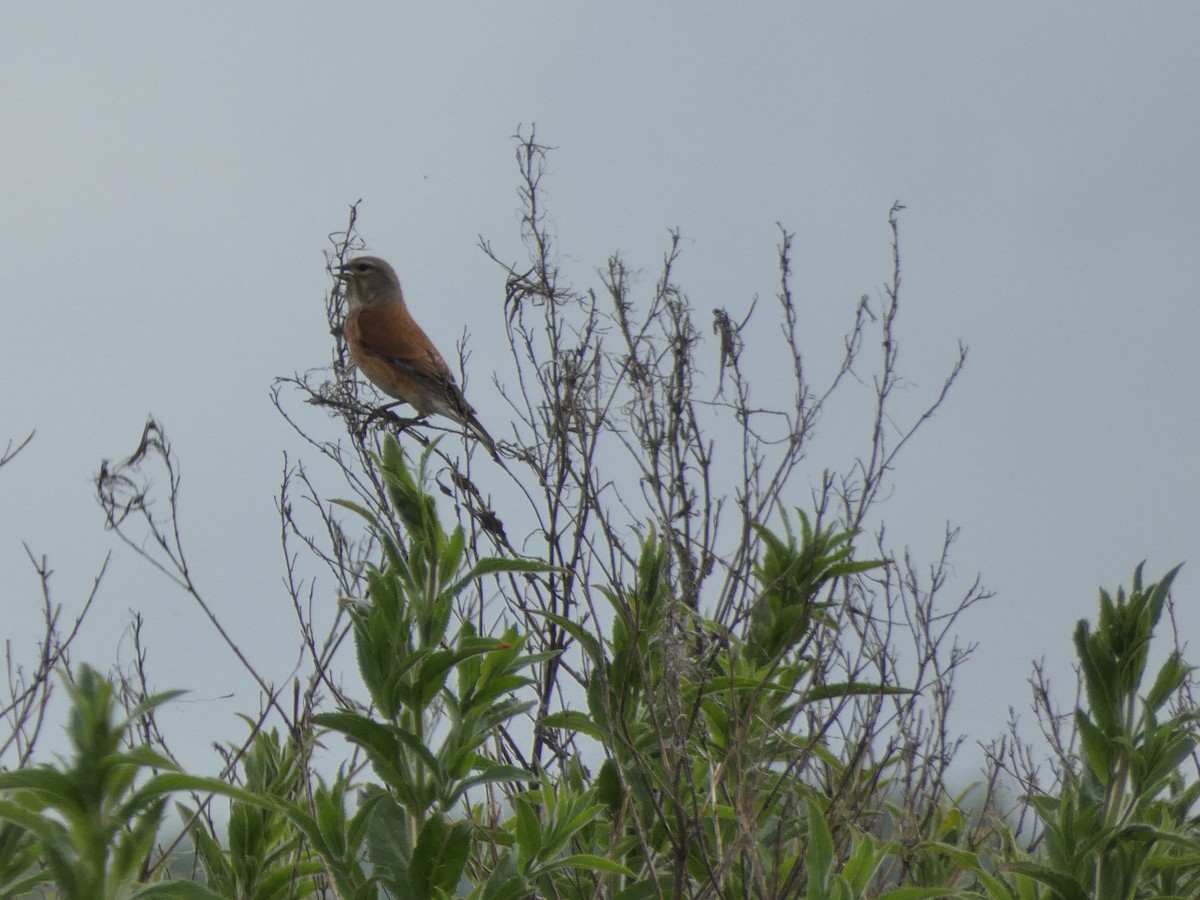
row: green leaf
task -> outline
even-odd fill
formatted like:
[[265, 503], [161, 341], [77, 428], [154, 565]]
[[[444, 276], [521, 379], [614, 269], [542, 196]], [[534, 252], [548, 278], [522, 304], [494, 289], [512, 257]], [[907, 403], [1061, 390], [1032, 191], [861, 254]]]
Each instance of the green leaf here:
[[922, 849], [932, 849], [945, 856], [955, 863], [958, 868], [973, 871], [978, 865], [978, 858], [976, 854], [963, 848], [939, 841], [926, 841], [918, 846]]
[[446, 807], [451, 806], [466, 792], [479, 785], [489, 783], [514, 782], [526, 782], [536, 780], [538, 776], [518, 767], [501, 764], [494, 764], [486, 767], [472, 775], [452, 785], [443, 800]]
[[607, 661], [601, 641], [581, 625], [562, 616], [542, 610], [534, 609], [529, 609], [528, 613], [543, 617], [553, 622], [564, 630], [574, 639], [579, 642], [595, 667], [603, 667]]
[[452, 531], [449, 539], [443, 547], [438, 560], [438, 574], [443, 579], [448, 575], [458, 572], [462, 565], [465, 545], [465, 536], [464, 531], [460, 525]]
[[0, 790], [9, 790], [24, 789], [34, 791], [46, 798], [57, 798], [61, 800], [68, 800], [74, 796], [75, 792], [74, 782], [64, 772], [45, 766], [38, 766], [0, 773]]
[[1076, 724], [1080, 737], [1084, 758], [1093, 774], [1101, 785], [1107, 786], [1111, 780], [1116, 763], [1114, 743], [1095, 726], [1089, 716], [1082, 709], [1076, 709]]
[[1089, 900], [1088, 895], [1076, 879], [1071, 876], [1047, 867], [1023, 862], [1017, 861], [1005, 864], [1001, 869], [1023, 874], [1051, 888], [1064, 900]]
[[545, 857], [556, 857], [574, 837], [604, 810], [601, 805], [581, 806], [587, 800], [582, 797], [570, 798], [577, 801], [570, 806], [570, 811], [564, 808], [556, 809], [555, 819], [548, 834], [544, 833], [541, 854]]
[[[179, 768], [171, 758], [153, 750], [144, 744], [138, 744], [125, 751], [120, 757], [120, 763], [125, 764], [130, 764], [148, 769], [163, 769], [167, 772], [178, 772]], [[176, 691], [177, 695], [185, 691]]]
[[[368, 855], [373, 868], [373, 875], [396, 896], [408, 895], [411, 882], [409, 869], [410, 861], [410, 849], [407, 845], [407, 817], [402, 807], [390, 796], [384, 795], [377, 799], [368, 821], [366, 840]], [[429, 895], [417, 892], [416, 897]]]
[[145, 898], [155, 898], [155, 900], [165, 900], [165, 898], [176, 898], [176, 900], [226, 900], [223, 896], [212, 891], [208, 888], [192, 881], [173, 880], [161, 882], [141, 888], [129, 896], [138, 900]]
[[514, 856], [511, 852], [504, 855], [493, 869], [486, 882], [471, 895], [472, 900], [525, 900], [531, 895], [527, 882], [518, 871]]
[[1106, 647], [1098, 636], [1091, 634], [1087, 620], [1079, 620], [1073, 638], [1075, 644], [1088, 702], [1087, 707], [1097, 727], [1106, 735], [1115, 737], [1120, 731], [1120, 714], [1117, 684], [1117, 671], [1110, 649]]
[[349, 510], [360, 516], [365, 520], [376, 530], [383, 530], [379, 521], [375, 515], [365, 507], [352, 501], [341, 499], [332, 499], [331, 504], [336, 505]]
[[465, 781], [469, 782], [469, 787], [487, 783], [510, 782], [528, 782], [538, 780], [538, 776], [521, 767], [504, 764], [493, 764], [482, 768]]
[[[29, 876], [0, 884], [0, 897], [9, 898], [20, 898], [32, 893], [35, 888], [41, 885], [47, 884], [53, 880], [55, 874], [49, 869], [44, 869]], [[46, 896], [43, 892], [36, 896]]]
[[833, 839], [822, 810], [815, 800], [808, 799], [808, 845], [805, 855], [805, 864], [808, 876], [808, 897], [812, 900], [824, 900], [827, 894], [826, 887], [833, 869]]
[[654, 880], [642, 880], [622, 890], [615, 895], [612, 900], [656, 900], [660, 897], [668, 897], [672, 895], [668, 887]]
[[494, 556], [480, 559], [462, 576], [447, 586], [444, 592], [448, 597], [455, 597], [473, 582], [487, 575], [503, 573], [536, 573], [560, 570], [559, 568], [536, 560], [499, 558]]
[[45, 844], [50, 845], [67, 840], [67, 832], [59, 823], [49, 819], [38, 812], [10, 800], [0, 798], [0, 818], [13, 823], [34, 835]]
[[857, 897], [864, 893], [876, 871], [892, 850], [888, 845], [878, 846], [869, 835], [859, 835], [854, 838], [849, 856], [842, 868], [842, 874]]
[[454, 890], [462, 874], [470, 849], [470, 827], [461, 822], [449, 827], [441, 815], [435, 815], [428, 819], [422, 829], [412, 856], [410, 871], [410, 881], [413, 889], [419, 897], [431, 896], [435, 890], [450, 892]]
[[1178, 651], [1173, 651], [1160, 669], [1156, 677], [1155, 682], [1147, 696], [1145, 701], [1150, 710], [1156, 712], [1167, 703], [1179, 688], [1185, 683], [1193, 668], [1185, 663]]
[[348, 740], [366, 750], [380, 778], [392, 786], [407, 782], [408, 778], [400, 754], [401, 737], [395, 728], [349, 711], [316, 714], [312, 719], [320, 728], [326, 728], [344, 735]]
[[587, 714], [573, 710], [566, 710], [550, 714], [543, 718], [542, 723], [544, 727], [562, 729], [575, 733], [583, 734], [598, 740], [602, 740], [603, 736], [601, 731]]
[[542, 847], [542, 832], [539, 818], [528, 800], [523, 797], [517, 797], [515, 807], [515, 833], [520, 861], [524, 863], [534, 858]]
[[633, 877], [635, 873], [624, 865], [601, 856], [590, 854], [573, 854], [553, 860], [539, 869], [543, 872], [547, 872], [567, 868], [575, 868], [629, 877]]

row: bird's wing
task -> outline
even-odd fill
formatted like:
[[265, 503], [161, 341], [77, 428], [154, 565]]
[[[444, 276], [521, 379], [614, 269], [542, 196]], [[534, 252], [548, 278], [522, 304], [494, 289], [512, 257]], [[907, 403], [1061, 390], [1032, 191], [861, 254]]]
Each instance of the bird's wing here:
[[365, 351], [384, 360], [404, 374], [432, 390], [454, 382], [454, 375], [432, 342], [403, 306], [384, 306], [365, 308], [357, 316], [357, 338]]
[[347, 321], [347, 340], [358, 343], [362, 352], [381, 361], [412, 382], [418, 395], [425, 399], [421, 402], [406, 395], [402, 396], [424, 413], [437, 412], [462, 422], [483, 442], [492, 456], [498, 459], [495, 442], [478, 419], [457, 383], [452, 372], [432, 342], [403, 306], [365, 307]]
[[449, 408], [437, 411], [469, 421], [474, 411], [466, 399], [451, 370], [433, 343], [403, 306], [380, 306], [362, 309], [357, 316], [357, 336], [363, 350], [383, 361], [414, 382], [420, 392], [436, 400], [444, 400]]

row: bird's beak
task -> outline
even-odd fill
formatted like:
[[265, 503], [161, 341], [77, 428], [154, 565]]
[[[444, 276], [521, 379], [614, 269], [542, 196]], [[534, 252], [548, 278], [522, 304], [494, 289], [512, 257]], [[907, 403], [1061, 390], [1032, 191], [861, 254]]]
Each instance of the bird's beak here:
[[334, 272], [335, 278], [342, 281], [346, 281], [350, 280], [351, 276], [347, 266], [338, 266]]

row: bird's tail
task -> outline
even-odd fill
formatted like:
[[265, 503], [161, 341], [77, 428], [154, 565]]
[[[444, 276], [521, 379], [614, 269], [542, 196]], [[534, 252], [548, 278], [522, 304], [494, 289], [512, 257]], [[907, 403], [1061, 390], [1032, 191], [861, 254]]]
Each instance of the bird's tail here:
[[464, 423], [470, 432], [482, 443], [494, 460], [500, 462], [496, 444], [494, 440], [475, 415], [473, 409], [465, 415]]

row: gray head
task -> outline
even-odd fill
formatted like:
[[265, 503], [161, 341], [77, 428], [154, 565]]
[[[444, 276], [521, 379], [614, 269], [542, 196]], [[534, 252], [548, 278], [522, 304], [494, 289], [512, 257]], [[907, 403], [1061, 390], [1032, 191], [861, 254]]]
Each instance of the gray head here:
[[399, 280], [392, 266], [380, 258], [369, 256], [363, 256], [352, 259], [337, 270], [337, 277], [346, 283], [346, 296], [351, 310], [366, 306], [396, 303], [403, 303], [403, 297]]

